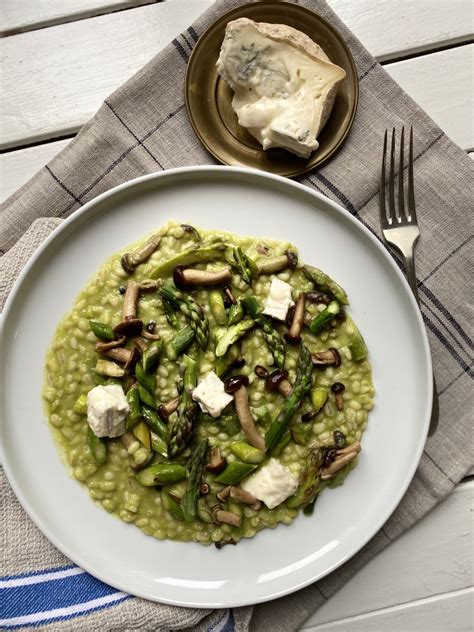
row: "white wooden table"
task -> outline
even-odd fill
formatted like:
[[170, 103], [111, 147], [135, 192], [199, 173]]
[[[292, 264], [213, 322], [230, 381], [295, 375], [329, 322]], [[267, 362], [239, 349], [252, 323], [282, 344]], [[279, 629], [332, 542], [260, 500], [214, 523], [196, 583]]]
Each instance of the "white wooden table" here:
[[[170, 0], [162, 2], [147, 0], [2, 0], [0, 7], [1, 65], [0, 200], [5, 199], [64, 147], [98, 108], [105, 97], [128, 78], [211, 4], [213, 0]], [[474, 481], [467, 477], [441, 506], [374, 560], [303, 625], [304, 630], [428, 632], [441, 631], [469, 632], [473, 627], [473, 558], [472, 517]], [[467, 151], [474, 150], [473, 103], [473, 2], [467, 0], [328, 0], [330, 4], [391, 75], [428, 113], [454, 141]]]

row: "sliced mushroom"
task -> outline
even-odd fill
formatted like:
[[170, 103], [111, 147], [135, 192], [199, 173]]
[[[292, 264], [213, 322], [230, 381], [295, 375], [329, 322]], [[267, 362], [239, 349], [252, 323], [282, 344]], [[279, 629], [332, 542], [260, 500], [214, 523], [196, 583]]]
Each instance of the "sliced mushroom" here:
[[199, 487], [199, 494], [202, 496], [208, 495], [210, 491], [210, 487], [208, 483], [201, 483], [201, 485]]
[[115, 361], [122, 363], [125, 370], [132, 368], [135, 365], [139, 358], [139, 353], [138, 349], [134, 347], [133, 349], [118, 348], [110, 349], [103, 354], [111, 358]]
[[337, 349], [333, 348], [326, 349], [327, 350], [311, 354], [312, 360], [313, 365], [318, 367], [329, 366], [339, 367], [341, 363], [341, 358], [339, 353]]
[[233, 277], [228, 267], [217, 271], [208, 271], [196, 269], [185, 268], [182, 266], [178, 266], [174, 269], [173, 280], [176, 287], [183, 290], [189, 287], [200, 286], [211, 286], [225, 284], [229, 283]]
[[138, 350], [142, 353], [144, 353], [148, 347], [148, 346], [145, 340], [144, 341], [142, 337], [137, 337], [133, 341]]
[[295, 344], [301, 341], [301, 332], [304, 326], [305, 306], [306, 296], [304, 292], [301, 292], [298, 298], [296, 303], [290, 328], [288, 332], [284, 336], [287, 342], [291, 344]]
[[120, 336], [115, 340], [108, 342], [97, 342], [95, 346], [95, 351], [98, 353], [103, 353], [109, 350], [114, 348], [123, 346], [126, 340], [125, 336]]
[[320, 477], [323, 481], [331, 478], [335, 473], [341, 469], [348, 463], [354, 459], [361, 450], [360, 443], [357, 441], [347, 447], [336, 451], [336, 457], [328, 466], [321, 469], [320, 472]]
[[240, 424], [245, 435], [250, 444], [259, 449], [265, 452], [266, 448], [265, 441], [258, 431], [251, 413], [249, 403], [247, 388], [249, 381], [247, 377], [243, 375], [229, 377], [225, 382], [225, 390], [233, 395], [235, 407]]
[[253, 510], [258, 511], [261, 507], [261, 502], [254, 496], [250, 492], [246, 491], [239, 487], [234, 487], [234, 486], [230, 488], [229, 495], [231, 499], [240, 502], [250, 505]]
[[141, 336], [147, 339], [152, 340], [160, 340], [161, 338], [161, 336], [159, 334], [151, 333], [145, 330], [144, 329], [141, 333]]
[[215, 505], [211, 510], [214, 520], [219, 523], [224, 523], [229, 524], [235, 526], [240, 526], [241, 522], [241, 517], [233, 512], [223, 510], [220, 505]]
[[283, 397], [288, 397], [293, 389], [292, 385], [288, 380], [288, 371], [280, 369], [276, 369], [267, 376], [265, 384], [266, 389], [271, 392], [277, 390], [278, 390]]
[[225, 487], [216, 494], [216, 496], [220, 502], [225, 502], [228, 500], [232, 487], [230, 485]]
[[139, 288], [141, 292], [149, 293], [147, 292], [153, 292], [157, 290], [161, 287], [162, 283], [162, 281], [160, 280], [146, 279], [139, 283]]
[[128, 283], [124, 297], [124, 301], [122, 309], [122, 321], [114, 327], [114, 332], [121, 335], [130, 336], [138, 335], [141, 331], [143, 327], [143, 322], [139, 319], [136, 318], [140, 288], [140, 284], [132, 281]]
[[206, 466], [206, 471], [216, 474], [222, 472], [225, 468], [227, 464], [226, 458], [222, 457], [219, 447], [213, 447], [210, 452], [210, 462]]
[[158, 409], [158, 413], [161, 419], [166, 422], [171, 414], [177, 410], [180, 401], [179, 397], [178, 397], [171, 400], [164, 404], [161, 404]]
[[335, 395], [335, 401], [337, 409], [340, 411], [344, 409], [344, 399], [343, 394], [345, 389], [345, 385], [340, 382], [336, 382], [331, 385], [331, 390]]
[[260, 260], [256, 262], [257, 270], [259, 275], [264, 274], [273, 274], [281, 271], [287, 268], [295, 268], [299, 260], [295, 252], [287, 250], [284, 255], [283, 255], [264, 260]]
[[149, 258], [157, 249], [161, 240], [161, 235], [155, 234], [146, 241], [145, 244], [135, 251], [131, 253], [125, 253], [121, 259], [121, 264], [123, 268], [128, 274], [132, 274], [137, 266], [149, 259]]

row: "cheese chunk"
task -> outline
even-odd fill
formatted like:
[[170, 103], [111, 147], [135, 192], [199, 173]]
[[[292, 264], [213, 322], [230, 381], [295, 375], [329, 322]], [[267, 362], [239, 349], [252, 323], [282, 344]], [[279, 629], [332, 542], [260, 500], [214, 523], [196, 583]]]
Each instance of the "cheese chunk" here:
[[210, 372], [205, 377], [192, 392], [192, 398], [199, 403], [202, 411], [209, 414], [215, 418], [220, 416], [225, 407], [233, 400], [233, 396], [225, 392], [224, 388], [224, 384], [216, 374], [215, 372]]
[[264, 503], [271, 510], [283, 502], [290, 496], [294, 494], [298, 486], [298, 481], [294, 479], [289, 470], [284, 466], [275, 458], [271, 458], [266, 465], [262, 467], [254, 474], [241, 484], [242, 489], [249, 492], [256, 498]]
[[281, 321], [285, 321], [289, 307], [295, 304], [291, 296], [291, 286], [287, 283], [282, 281], [276, 277], [273, 277], [271, 283], [269, 293], [265, 301], [263, 313]]
[[125, 431], [125, 421], [129, 411], [129, 405], [122, 389], [121, 385], [107, 385], [105, 386], [97, 386], [90, 391], [87, 396], [87, 420], [95, 435], [99, 437], [116, 437], [122, 435]]
[[228, 23], [217, 63], [218, 73], [230, 86], [234, 92], [232, 107], [238, 118], [239, 124], [247, 129], [261, 144], [264, 150], [275, 147], [281, 147], [306, 159], [319, 145], [316, 139], [328, 119], [334, 103], [338, 85], [346, 76], [345, 70], [331, 63], [322, 49], [305, 34], [286, 25], [278, 24], [257, 23], [247, 18], [241, 18]]

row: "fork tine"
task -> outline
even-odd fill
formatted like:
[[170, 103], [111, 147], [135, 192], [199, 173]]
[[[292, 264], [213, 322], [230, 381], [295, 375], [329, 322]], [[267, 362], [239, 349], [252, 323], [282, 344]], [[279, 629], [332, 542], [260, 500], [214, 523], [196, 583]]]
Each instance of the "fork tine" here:
[[398, 172], [399, 180], [399, 193], [398, 197], [399, 209], [399, 219], [403, 222], [405, 218], [409, 221], [409, 216], [405, 214], [404, 191], [404, 125], [401, 130], [400, 142], [399, 155], [399, 168]]
[[389, 173], [389, 181], [388, 185], [389, 191], [388, 202], [389, 200], [388, 209], [388, 223], [391, 225], [399, 220], [398, 219], [395, 208], [394, 178], [395, 149], [395, 127], [392, 131]]
[[417, 220], [415, 206], [414, 183], [413, 155], [413, 126], [410, 127], [409, 144], [409, 149], [408, 172], [408, 209], [409, 213], [407, 217], [409, 221], [416, 224]]
[[382, 228], [387, 228], [387, 221], [385, 201], [385, 193], [386, 171], [386, 161], [387, 139], [387, 130], [385, 130], [383, 148], [383, 152], [381, 174], [380, 186], [379, 197], [379, 202], [380, 216]]

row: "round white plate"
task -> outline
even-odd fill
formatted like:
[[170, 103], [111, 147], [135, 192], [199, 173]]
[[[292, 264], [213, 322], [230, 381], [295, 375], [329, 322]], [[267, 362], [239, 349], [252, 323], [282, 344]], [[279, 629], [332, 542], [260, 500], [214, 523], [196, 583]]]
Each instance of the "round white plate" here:
[[[2, 406], [3, 462], [8, 477], [20, 502], [44, 534], [68, 557], [95, 576], [118, 589], [159, 602], [198, 607], [230, 607], [262, 602], [294, 591], [328, 574], [356, 553], [386, 521], [402, 497], [416, 469], [427, 433], [432, 395], [431, 363], [427, 339], [420, 314], [405, 280], [388, 254], [366, 229], [335, 203], [295, 182], [248, 169], [216, 167], [176, 169], [143, 177], [115, 188], [85, 205], [55, 231], [31, 260], [12, 291], [4, 311], [4, 346], [2, 363]], [[41, 396], [45, 356], [56, 327], [92, 274], [111, 254], [172, 218], [199, 226], [289, 240], [298, 246], [302, 260], [324, 269], [346, 288], [351, 302], [351, 311], [368, 344], [377, 396], [362, 443], [360, 462], [342, 487], [322, 493], [312, 517], [299, 516], [293, 524], [261, 532], [254, 538], [220, 550], [193, 543], [162, 542], [144, 535], [139, 529], [115, 519], [93, 502], [80, 484], [68, 476], [46, 423]]]

